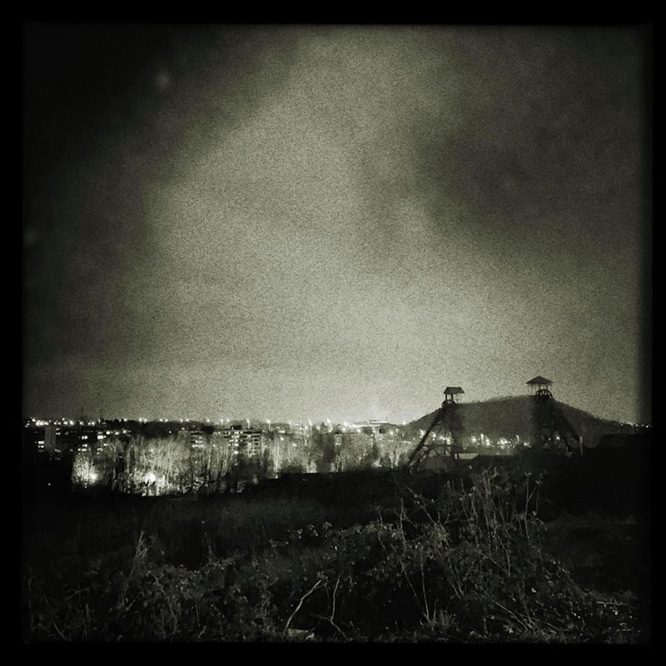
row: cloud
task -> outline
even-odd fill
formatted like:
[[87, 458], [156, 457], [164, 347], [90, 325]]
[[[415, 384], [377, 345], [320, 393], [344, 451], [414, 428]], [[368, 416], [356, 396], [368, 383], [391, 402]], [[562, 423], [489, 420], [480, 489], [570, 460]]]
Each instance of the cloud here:
[[[585, 394], [585, 378], [597, 377], [588, 360], [616, 356], [615, 371], [636, 389], [641, 254], [646, 244], [641, 163], [641, 42], [633, 31], [439, 28], [226, 27], [217, 29], [170, 29], [153, 37], [158, 49], [134, 48], [137, 64], [111, 76], [107, 67], [94, 68], [70, 88], [84, 94], [80, 119], [93, 119], [57, 160], [56, 176], [43, 177], [43, 164], [34, 170], [29, 218], [34, 234], [28, 295], [27, 364], [35, 369], [79, 363], [68, 375], [74, 402], [90, 392], [87, 376], [99, 376], [117, 408], [140, 404], [217, 409], [221, 393], [228, 408], [300, 416], [319, 411], [415, 415], [440, 392], [439, 384], [461, 383], [475, 399], [523, 389], [522, 368], [541, 363], [578, 379], [570, 395], [592, 411], [608, 409], [600, 398]], [[28, 118], [53, 147], [60, 145], [36, 110]], [[60, 111], [76, 106], [71, 96], [52, 92]], [[92, 71], [99, 78], [95, 94], [85, 99], [85, 84]], [[105, 80], [122, 92], [110, 105]], [[93, 60], [114, 52], [110, 39]], [[626, 410], [618, 394], [612, 409]]]

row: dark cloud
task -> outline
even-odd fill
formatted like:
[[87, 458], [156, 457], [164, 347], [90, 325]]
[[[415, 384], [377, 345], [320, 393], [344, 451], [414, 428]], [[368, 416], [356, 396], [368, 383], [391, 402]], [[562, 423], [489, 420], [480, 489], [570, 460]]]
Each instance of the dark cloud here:
[[606, 416], [644, 419], [648, 409], [640, 394], [641, 301], [647, 288], [643, 266], [650, 235], [646, 211], [644, 47], [640, 32], [632, 29], [239, 27], [31, 27], [26, 32], [24, 101], [25, 191], [26, 410], [71, 412], [83, 405], [139, 415], [236, 413], [280, 417], [389, 415], [408, 419], [431, 407], [445, 383], [462, 384], [473, 399], [520, 392], [526, 377], [541, 373], [556, 379], [564, 400]]
[[[260, 76], [262, 87], [249, 96], [243, 94], [244, 78], [261, 66], [254, 51], [267, 39], [265, 32], [234, 28], [221, 33], [215, 29], [160, 26], [31, 26], [26, 30], [24, 82], [25, 229], [32, 241], [26, 249], [26, 362], [57, 361], [60, 354], [83, 356], [94, 363], [100, 355], [141, 357], [153, 346], [154, 334], [149, 322], [161, 319], [151, 286], [157, 282], [161, 260], [153, 231], [145, 222], [150, 186], [176, 176], [182, 168], [183, 145], [203, 148], [218, 137], [207, 130], [206, 115], [219, 110], [226, 95], [230, 101], [221, 112], [225, 132], [252, 115], [252, 110], [280, 79]], [[279, 36], [271, 42], [277, 53], [281, 49]], [[207, 93], [212, 85], [220, 92], [214, 99]], [[169, 87], [157, 84], [167, 76]]]

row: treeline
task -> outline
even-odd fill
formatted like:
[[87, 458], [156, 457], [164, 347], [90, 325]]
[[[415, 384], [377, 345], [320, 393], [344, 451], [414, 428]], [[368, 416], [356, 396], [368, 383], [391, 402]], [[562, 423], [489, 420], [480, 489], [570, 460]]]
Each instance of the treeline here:
[[241, 491], [247, 483], [254, 483], [263, 478], [272, 478], [285, 473], [324, 473], [377, 468], [396, 468], [405, 462], [414, 442], [401, 439], [386, 439], [379, 442], [370, 436], [336, 436], [330, 433], [316, 433], [306, 442], [281, 441], [268, 438], [260, 453], [249, 455], [244, 448], [234, 450], [225, 439], [208, 436], [204, 444], [194, 447], [182, 436], [157, 438], [137, 435], [127, 438], [111, 439], [89, 450], [73, 452], [71, 480], [74, 489], [105, 488], [112, 492], [147, 495], [236, 492]]
[[75, 488], [101, 487], [120, 493], [151, 495], [202, 492], [221, 492], [238, 489], [241, 484], [255, 479], [274, 474], [273, 462], [267, 450], [261, 457], [253, 458], [242, 455], [235, 456], [228, 446], [211, 444], [199, 449], [194, 449], [181, 439], [173, 438], [149, 439], [142, 436], [134, 436], [129, 441], [113, 440], [94, 451], [79, 452], [75, 454], [72, 469], [72, 483]]

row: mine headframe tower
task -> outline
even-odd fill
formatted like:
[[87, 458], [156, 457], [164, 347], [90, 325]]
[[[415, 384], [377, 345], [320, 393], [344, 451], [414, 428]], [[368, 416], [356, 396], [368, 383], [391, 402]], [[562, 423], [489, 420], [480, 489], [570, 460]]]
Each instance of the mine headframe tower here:
[[[414, 469], [427, 458], [434, 454], [448, 453], [451, 457], [456, 458], [462, 449], [460, 440], [462, 431], [462, 420], [456, 397], [464, 394], [464, 390], [458, 386], [446, 388], [444, 392], [445, 398], [441, 406], [436, 412], [432, 422], [421, 438], [418, 444], [408, 459], [407, 466]], [[440, 433], [439, 441], [437, 440], [438, 432]], [[445, 435], [440, 435], [443, 430]]]
[[575, 452], [582, 453], [582, 440], [555, 400], [551, 391], [552, 381], [541, 376], [537, 376], [527, 382], [533, 391], [533, 426], [532, 448], [558, 450], [570, 455]]

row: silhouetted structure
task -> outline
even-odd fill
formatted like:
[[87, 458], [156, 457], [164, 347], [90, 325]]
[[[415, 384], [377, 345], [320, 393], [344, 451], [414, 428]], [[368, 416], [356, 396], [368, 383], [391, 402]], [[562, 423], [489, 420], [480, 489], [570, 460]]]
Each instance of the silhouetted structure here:
[[530, 386], [535, 390], [535, 395], [545, 397], [552, 397], [552, 393], [548, 387], [554, 383], [548, 379], [541, 376], [538, 376], [525, 383]]
[[[460, 414], [457, 408], [456, 397], [465, 393], [461, 387], [447, 387], [444, 391], [445, 399], [440, 408], [436, 413], [433, 421], [422, 437], [417, 446], [410, 456], [407, 463], [409, 467], [415, 467], [432, 454], [439, 451], [449, 451], [452, 457], [456, 457], [461, 450], [460, 437], [462, 426]], [[448, 431], [448, 441], [443, 444], [437, 441], [437, 429]]]
[[533, 415], [534, 431], [532, 439], [532, 448], [541, 449], [555, 449], [560, 450], [569, 455], [576, 451], [582, 454], [582, 440], [555, 401], [551, 389], [553, 381], [538, 375], [526, 383], [534, 389], [534, 402]]

